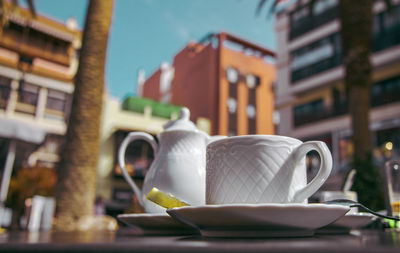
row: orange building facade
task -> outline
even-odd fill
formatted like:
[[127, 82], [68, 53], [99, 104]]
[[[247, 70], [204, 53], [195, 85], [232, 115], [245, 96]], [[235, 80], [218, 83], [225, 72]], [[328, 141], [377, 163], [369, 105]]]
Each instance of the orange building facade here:
[[274, 101], [273, 86], [275, 79], [275, 67], [265, 60], [269, 57], [274, 57], [274, 53], [267, 49], [227, 33], [222, 33], [216, 34], [210, 34], [198, 43], [190, 43], [175, 56], [172, 65], [164, 64], [145, 81], [142, 87], [143, 96], [164, 102], [188, 107], [191, 111], [191, 120], [195, 121], [202, 120], [209, 123], [209, 134], [229, 135], [229, 136], [249, 134], [274, 134], [274, 126], [272, 118]]
[[[3, 26], [0, 36], [0, 126], [8, 125], [15, 129], [15, 132], [31, 131], [43, 137], [38, 139], [37, 143], [30, 143], [30, 138], [26, 138], [18, 134], [12, 134], [0, 129], [0, 149], [7, 150], [8, 143], [13, 139], [24, 140], [24, 144], [19, 143], [16, 152], [14, 168], [40, 166], [54, 168], [58, 161], [67, 128], [74, 89], [74, 79], [78, 66], [78, 58], [81, 41], [82, 31], [78, 28], [75, 19], [69, 19], [65, 24], [39, 14], [34, 15], [27, 9], [17, 7], [13, 8], [10, 2], [5, 2], [10, 11], [4, 15], [7, 21]], [[3, 152], [0, 156], [0, 164], [3, 164], [6, 158]], [[4, 168], [0, 165], [0, 171]]]

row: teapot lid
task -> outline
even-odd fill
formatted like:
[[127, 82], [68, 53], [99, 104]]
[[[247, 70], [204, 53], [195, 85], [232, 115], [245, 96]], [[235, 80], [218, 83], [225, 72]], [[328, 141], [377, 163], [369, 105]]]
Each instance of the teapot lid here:
[[165, 132], [166, 131], [179, 130], [194, 131], [198, 131], [197, 127], [195, 125], [191, 120], [190, 122], [190, 110], [186, 107], [182, 107], [181, 109], [179, 118], [176, 120], [171, 121], [167, 122], [163, 127]]

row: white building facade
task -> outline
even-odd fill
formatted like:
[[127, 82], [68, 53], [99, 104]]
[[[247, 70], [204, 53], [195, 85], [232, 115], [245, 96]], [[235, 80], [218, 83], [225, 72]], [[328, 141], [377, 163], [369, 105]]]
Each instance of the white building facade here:
[[[275, 91], [276, 100], [275, 105], [280, 121], [277, 125], [277, 134], [290, 136], [303, 140], [320, 140], [325, 141], [331, 150], [334, 160], [333, 172], [329, 182], [324, 187], [335, 189], [342, 185], [344, 176], [349, 170], [349, 162], [352, 156], [351, 129], [351, 120], [348, 113], [345, 90], [343, 80], [345, 75], [343, 64], [340, 34], [341, 25], [338, 19], [338, 0], [317, 0], [313, 6], [312, 17], [309, 13], [308, 3], [298, 5], [292, 4], [276, 15], [277, 53], [277, 83]], [[373, 69], [373, 84], [371, 94], [370, 128], [372, 132], [372, 141], [374, 145], [374, 155], [378, 158], [388, 151], [392, 152], [400, 151], [400, 5], [396, 1], [393, 8], [389, 13], [383, 0], [374, 4], [372, 61]]]

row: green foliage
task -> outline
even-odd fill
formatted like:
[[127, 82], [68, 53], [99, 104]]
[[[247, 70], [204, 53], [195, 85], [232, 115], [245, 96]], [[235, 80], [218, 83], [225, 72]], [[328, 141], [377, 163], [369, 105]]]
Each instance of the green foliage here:
[[161, 103], [150, 99], [144, 98], [132, 97], [128, 97], [123, 101], [122, 106], [123, 109], [140, 113], [144, 113], [145, 106], [146, 107], [150, 107], [152, 110], [152, 115], [169, 119], [174, 112], [178, 116], [182, 106], [178, 106], [169, 104]]
[[53, 196], [56, 179], [56, 172], [52, 169], [40, 167], [27, 167], [19, 170], [15, 176], [11, 178], [8, 195], [7, 196], [6, 205], [11, 207], [19, 213], [23, 212], [25, 205], [25, 200], [34, 196], [34, 195], [49, 196]]
[[377, 165], [374, 164], [373, 159], [371, 154], [367, 154], [364, 159], [354, 158], [353, 165], [357, 172], [353, 188], [357, 193], [359, 202], [372, 209], [373, 210], [380, 210], [385, 209], [384, 195], [383, 190], [383, 181], [381, 176], [380, 169]]
[[178, 117], [181, 109], [181, 107], [167, 104], [160, 103], [156, 103], [153, 107], [153, 112], [151, 113], [155, 116], [166, 118], [171, 118], [171, 116], [174, 112]]
[[122, 108], [125, 110], [128, 110], [140, 113], [144, 113], [144, 110], [146, 106], [153, 107], [154, 101], [150, 99], [144, 98], [131, 97], [127, 97], [123, 102], [122, 104]]

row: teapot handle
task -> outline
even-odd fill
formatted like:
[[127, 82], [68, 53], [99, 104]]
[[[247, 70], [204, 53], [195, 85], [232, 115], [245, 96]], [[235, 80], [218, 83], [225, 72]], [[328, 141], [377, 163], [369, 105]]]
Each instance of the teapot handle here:
[[128, 135], [123, 141], [119, 149], [118, 156], [118, 160], [122, 173], [123, 176], [138, 198], [138, 200], [141, 206], [144, 207], [144, 202], [142, 198], [142, 194], [140, 189], [139, 188], [134, 182], [126, 169], [125, 158], [126, 149], [130, 143], [136, 140], [144, 140], [148, 142], [152, 147], [154, 151], [155, 156], [156, 155], [158, 147], [158, 146], [154, 138], [154, 137], [149, 134], [142, 132], [132, 132], [128, 134]]
[[302, 202], [316, 192], [323, 184], [326, 180], [330, 174], [332, 167], [332, 157], [331, 153], [329, 149], [324, 142], [320, 141], [309, 141], [304, 143], [303, 143], [296, 149], [295, 153], [294, 164], [299, 164], [304, 157], [305, 157], [307, 153], [313, 150], [317, 151], [320, 157], [320, 167], [316, 176], [304, 187], [296, 192], [293, 198], [292, 202]]

